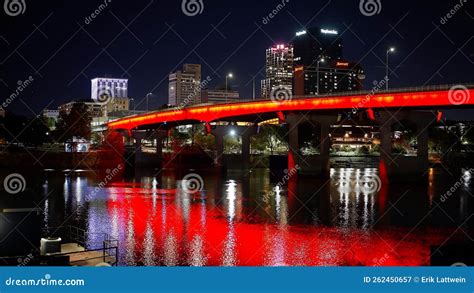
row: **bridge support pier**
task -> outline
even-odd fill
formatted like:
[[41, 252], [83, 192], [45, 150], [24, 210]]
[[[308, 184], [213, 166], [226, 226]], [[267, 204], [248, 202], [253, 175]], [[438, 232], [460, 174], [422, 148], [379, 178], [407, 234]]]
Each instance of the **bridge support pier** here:
[[[306, 115], [293, 113], [287, 115], [286, 120], [289, 125], [289, 143], [288, 166], [289, 171], [290, 169], [297, 168], [301, 174], [329, 176], [330, 167], [330, 150], [331, 146], [330, 129], [331, 125], [337, 122], [338, 116], [333, 114], [316, 114]], [[315, 125], [319, 127], [320, 142], [319, 147], [319, 154], [315, 155], [302, 155], [300, 150], [299, 139], [299, 126], [308, 121], [311, 125]]]
[[[211, 130], [211, 134], [215, 136], [217, 152], [216, 150], [215, 164], [220, 167], [233, 168], [239, 169], [246, 170], [250, 169], [250, 141], [251, 137], [257, 133], [257, 126], [240, 126], [228, 125], [226, 126], [217, 126]], [[236, 136], [240, 136], [242, 144], [241, 156], [231, 156], [236, 158], [234, 160], [230, 160], [228, 161], [224, 160], [224, 137], [230, 134], [231, 130]]]
[[[134, 141], [134, 152], [135, 164], [144, 165], [150, 164], [155, 165], [161, 165], [163, 158], [162, 150], [163, 148], [163, 140], [167, 137], [168, 133], [166, 130], [156, 129], [157, 130], [143, 131], [132, 131], [132, 137]], [[151, 141], [156, 140], [156, 155], [145, 153], [142, 152], [142, 144], [143, 140]]]
[[[428, 127], [437, 120], [436, 116], [431, 112], [405, 110], [403, 111], [382, 111], [379, 113], [380, 133], [380, 156], [381, 164], [386, 171], [389, 178], [410, 178], [414, 180], [419, 180], [419, 176], [426, 174], [429, 165], [428, 152]], [[392, 142], [393, 134], [392, 127], [397, 124], [401, 124], [404, 120], [412, 123], [416, 129], [414, 132], [417, 142], [417, 150], [416, 155], [409, 156], [401, 154], [394, 154], [392, 150]]]

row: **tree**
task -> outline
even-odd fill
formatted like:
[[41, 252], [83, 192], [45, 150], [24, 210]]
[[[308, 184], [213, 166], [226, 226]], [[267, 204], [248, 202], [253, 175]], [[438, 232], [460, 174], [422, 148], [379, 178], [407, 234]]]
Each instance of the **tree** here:
[[259, 134], [255, 135], [252, 139], [252, 148], [258, 150], [262, 152], [268, 151], [272, 156], [278, 149], [286, 147], [286, 143], [285, 138], [287, 131], [284, 126], [274, 125], [265, 125], [261, 127]]
[[430, 143], [430, 147], [432, 151], [439, 153], [444, 153], [452, 151], [456, 152], [460, 150], [461, 146], [460, 134], [459, 134], [457, 129], [451, 130], [444, 128], [440, 128], [436, 127], [431, 129], [429, 133]]
[[43, 117], [37, 117], [29, 119], [23, 116], [8, 113], [3, 120], [3, 126], [1, 130], [1, 134], [8, 142], [13, 143], [21, 143], [25, 145], [36, 146], [41, 145], [49, 140], [49, 129]]
[[61, 113], [59, 117], [58, 122], [56, 134], [58, 141], [63, 142], [74, 137], [79, 137], [84, 138], [89, 140], [91, 137], [91, 128], [92, 116], [90, 112], [89, 108], [84, 102], [79, 102], [74, 104], [71, 110], [68, 114], [66, 113]]

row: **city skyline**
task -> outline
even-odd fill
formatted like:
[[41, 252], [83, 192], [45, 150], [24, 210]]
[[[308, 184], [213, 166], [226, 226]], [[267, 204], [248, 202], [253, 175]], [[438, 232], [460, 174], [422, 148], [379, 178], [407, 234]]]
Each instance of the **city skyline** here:
[[[86, 18], [101, 2], [79, 7], [76, 3], [67, 8], [39, 6], [35, 3], [28, 3], [28, 10], [19, 17], [2, 17], [1, 22], [13, 28], [1, 34], [6, 55], [1, 61], [6, 73], [1, 75], [1, 96], [5, 99], [13, 93], [19, 80], [35, 79], [6, 110], [26, 115], [38, 114], [45, 108], [53, 108], [78, 97], [88, 97], [90, 79], [99, 76], [110, 76], [130, 79], [130, 95], [139, 109], [144, 109], [146, 93], [154, 93], [154, 99], [150, 99], [150, 108], [155, 109], [167, 102], [168, 74], [177, 70], [185, 63], [202, 63], [202, 77], [211, 76], [210, 88], [224, 84], [226, 72], [232, 71], [235, 75], [231, 84], [240, 91], [242, 98], [252, 98], [253, 76], [257, 81], [264, 78], [265, 49], [276, 44], [290, 42], [297, 31], [316, 26], [340, 31], [347, 59], [360, 62], [366, 71], [365, 89], [369, 89], [374, 81], [384, 79], [384, 55], [388, 46], [397, 46], [397, 52], [392, 57], [391, 88], [430, 84], [467, 83], [473, 80], [468, 73], [472, 63], [472, 39], [464, 34], [462, 28], [472, 21], [468, 13], [462, 11], [448, 19], [442, 19], [455, 3], [432, 3], [428, 6], [418, 3], [411, 4], [410, 8], [384, 3], [383, 10], [392, 12], [387, 16], [382, 13], [371, 16], [362, 15], [356, 2], [350, 4], [334, 1], [307, 4], [304, 11], [291, 1], [255, 3], [251, 13], [231, 3], [228, 14], [222, 14], [227, 10], [219, 2], [207, 1], [202, 13], [193, 17], [184, 14], [179, 3], [166, 3], [152, 1], [135, 8], [118, 2], [109, 2], [94, 19]], [[58, 28], [55, 23], [63, 20], [63, 9], [67, 9], [69, 18], [64, 22], [64, 27]], [[159, 20], [152, 23], [142, 14], [159, 14]], [[238, 20], [246, 27], [236, 31], [232, 23]], [[55, 87], [49, 87], [46, 78], [55, 78]], [[415, 32], [411, 28], [415, 24], [423, 27]], [[131, 10], [127, 17], [123, 16], [126, 8]], [[51, 74], [59, 70], [65, 74]], [[211, 50], [218, 45], [222, 50]], [[419, 18], [430, 20], [422, 23]], [[72, 54], [81, 58], [70, 58]], [[49, 34], [54, 28], [55, 34]], [[34, 45], [43, 43], [40, 47]]]

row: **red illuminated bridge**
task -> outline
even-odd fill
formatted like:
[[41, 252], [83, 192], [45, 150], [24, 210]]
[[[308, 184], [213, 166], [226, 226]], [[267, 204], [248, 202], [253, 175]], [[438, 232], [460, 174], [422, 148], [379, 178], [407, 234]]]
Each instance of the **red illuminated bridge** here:
[[257, 122], [272, 116], [276, 118], [281, 113], [304, 111], [315, 111], [320, 112], [332, 110], [359, 110], [396, 109], [400, 108], [430, 110], [463, 108], [474, 105], [474, 91], [473, 86], [455, 86], [444, 90], [396, 91], [373, 94], [365, 93], [353, 95], [343, 95], [319, 97], [295, 97], [289, 101], [259, 100], [224, 104], [208, 105], [200, 105], [184, 108], [175, 108], [132, 116], [113, 121], [108, 124], [109, 129], [121, 129], [128, 130], [164, 123], [175, 123], [179, 124], [194, 123], [207, 123], [219, 121], [236, 120]]
[[[407, 89], [401, 89], [375, 93], [363, 92], [323, 96], [294, 97], [287, 101], [259, 100], [213, 105], [205, 104], [182, 108], [174, 108], [127, 117], [108, 123], [109, 129], [121, 131], [135, 144], [136, 152], [140, 152], [142, 140], [156, 141], [158, 157], [162, 157], [162, 141], [167, 135], [169, 129], [175, 126], [201, 123], [206, 125], [207, 132], [215, 136], [216, 150], [215, 164], [224, 166], [222, 159], [224, 155], [224, 138], [229, 132], [228, 127], [232, 127], [232, 132], [241, 137], [242, 146], [241, 169], [248, 169], [250, 158], [250, 137], [258, 132], [257, 123], [272, 119], [288, 124], [288, 169], [298, 166], [300, 173], [328, 174], [330, 166], [329, 162], [331, 143], [331, 127], [341, 122], [341, 113], [366, 114], [364, 119], [372, 120], [371, 124], [378, 124], [380, 140], [380, 171], [389, 175], [397, 175], [398, 171], [404, 175], [425, 174], [428, 167], [428, 132], [429, 126], [441, 120], [443, 109], [465, 109], [474, 107], [474, 85], [457, 85]], [[395, 124], [408, 123], [415, 132], [417, 143], [417, 156], [401, 156], [392, 154], [392, 142]], [[317, 128], [314, 134], [320, 135], [319, 154], [304, 157], [300, 151], [299, 130], [306, 121]], [[249, 122], [239, 124], [232, 122]]]

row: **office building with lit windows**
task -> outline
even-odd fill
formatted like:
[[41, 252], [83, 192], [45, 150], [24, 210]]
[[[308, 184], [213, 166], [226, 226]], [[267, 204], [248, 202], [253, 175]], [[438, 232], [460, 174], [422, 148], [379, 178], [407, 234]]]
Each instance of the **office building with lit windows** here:
[[187, 106], [201, 103], [201, 64], [184, 64], [183, 69], [170, 74], [169, 77], [168, 104], [174, 106]]
[[343, 59], [343, 46], [338, 31], [333, 29], [321, 28], [312, 28], [297, 32], [293, 42], [294, 52], [294, 69], [293, 94], [297, 96], [312, 95], [320, 95], [341, 92], [360, 90], [362, 89], [362, 83], [365, 78], [364, 72], [362, 68], [359, 64]]
[[261, 94], [262, 98], [269, 99], [275, 91], [282, 92], [286, 92], [291, 96], [293, 84], [293, 61], [294, 55], [292, 46], [280, 44], [272, 47], [266, 50], [266, 78], [261, 83]]
[[299, 66], [294, 68], [294, 95], [299, 96], [320, 94], [321, 95], [339, 92], [356, 91], [364, 89], [362, 83], [365, 78], [364, 72], [362, 68], [359, 64], [340, 59], [340, 60], [325, 61], [324, 64], [320, 62], [319, 66]]

